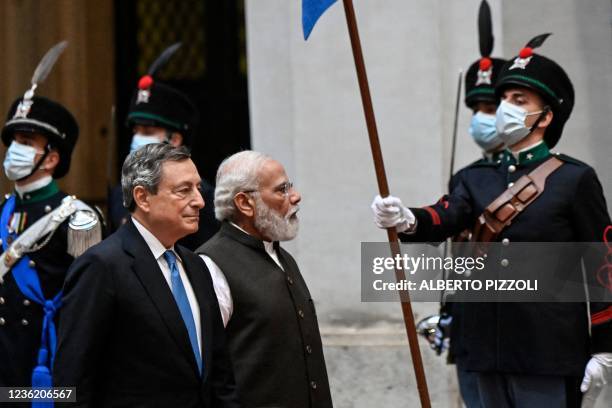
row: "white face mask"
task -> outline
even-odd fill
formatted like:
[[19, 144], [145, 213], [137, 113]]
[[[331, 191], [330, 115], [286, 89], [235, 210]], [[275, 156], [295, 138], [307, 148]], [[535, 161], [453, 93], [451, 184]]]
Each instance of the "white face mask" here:
[[165, 140], [158, 135], [145, 135], [138, 133], [133, 135], [131, 144], [130, 149], [130, 153], [146, 145], [154, 143], [161, 143]]
[[498, 136], [503, 142], [506, 147], [511, 147], [523, 139], [530, 134], [533, 128], [527, 128], [525, 124], [525, 119], [529, 116], [539, 114], [545, 111], [540, 111], [528, 113], [525, 109], [511, 103], [502, 100], [496, 112], [496, 127]]
[[35, 157], [37, 153], [44, 154], [44, 152], [40, 152], [34, 147], [21, 144], [13, 140], [6, 153], [5, 159], [3, 164], [4, 166], [5, 173], [8, 179], [14, 181], [27, 177], [31, 174], [35, 166]]

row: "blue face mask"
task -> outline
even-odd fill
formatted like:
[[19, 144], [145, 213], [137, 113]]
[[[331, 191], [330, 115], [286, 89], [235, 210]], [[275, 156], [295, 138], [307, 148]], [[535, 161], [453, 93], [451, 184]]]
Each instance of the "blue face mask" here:
[[482, 112], [477, 112], [472, 118], [469, 130], [470, 134], [474, 140], [484, 152], [489, 152], [503, 143], [501, 139], [499, 138], [496, 127], [496, 115], [487, 114]]
[[130, 149], [130, 153], [146, 145], [154, 143], [161, 143], [160, 138], [156, 135], [143, 135], [138, 133], [133, 135], [131, 144]]

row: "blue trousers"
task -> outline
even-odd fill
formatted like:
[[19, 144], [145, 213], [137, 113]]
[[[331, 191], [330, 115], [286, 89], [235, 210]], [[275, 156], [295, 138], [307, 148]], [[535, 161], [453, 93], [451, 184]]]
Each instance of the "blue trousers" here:
[[494, 373], [477, 373], [477, 382], [483, 408], [530, 408], [534, 407], [557, 408], [580, 408], [581, 396], [579, 386], [581, 378], [556, 376], [518, 375]]
[[457, 374], [460, 393], [466, 408], [482, 408], [478, 386], [478, 373], [468, 371], [462, 368], [460, 360], [456, 360]]

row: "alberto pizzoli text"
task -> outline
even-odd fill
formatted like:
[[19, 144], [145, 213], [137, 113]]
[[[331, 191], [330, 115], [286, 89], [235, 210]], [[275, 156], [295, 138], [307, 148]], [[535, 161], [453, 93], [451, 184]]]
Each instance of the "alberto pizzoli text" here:
[[455, 280], [433, 279], [431, 280], [423, 280], [419, 282], [404, 280], [397, 282], [385, 282], [381, 280], [373, 280], [373, 286], [374, 290], [379, 291], [474, 291], [538, 291], [538, 280], [515, 280], [507, 279], [485, 280]]

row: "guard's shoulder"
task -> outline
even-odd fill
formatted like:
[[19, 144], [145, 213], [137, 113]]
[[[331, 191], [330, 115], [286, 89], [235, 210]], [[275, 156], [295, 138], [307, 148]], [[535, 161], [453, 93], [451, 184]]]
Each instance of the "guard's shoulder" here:
[[103, 237], [103, 220], [101, 214], [89, 205], [73, 196], [72, 204], [75, 208], [74, 212], [70, 215], [68, 225], [69, 231], [68, 235], [67, 252], [75, 258], [84, 253], [87, 249], [101, 241]]
[[500, 166], [501, 162], [501, 160], [494, 161], [490, 161], [483, 159], [479, 159], [470, 164], [463, 169], [485, 168], [496, 168]]
[[92, 228], [101, 222], [101, 216], [96, 209], [90, 206], [81, 200], [77, 199], [73, 196], [75, 198], [73, 204], [76, 209], [70, 217], [69, 222], [69, 227], [72, 229], [80, 230]]
[[491, 162], [483, 158], [477, 160], [460, 169], [453, 175], [453, 179], [463, 174], [472, 169], [481, 168], [485, 168], [489, 167], [494, 168], [500, 165], [501, 161]]
[[553, 156], [559, 159], [565, 163], [567, 163], [587, 169], [591, 168], [591, 166], [586, 163], [565, 154], [557, 152], [553, 152]]

